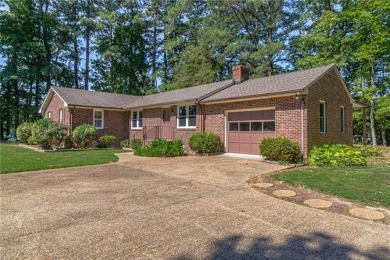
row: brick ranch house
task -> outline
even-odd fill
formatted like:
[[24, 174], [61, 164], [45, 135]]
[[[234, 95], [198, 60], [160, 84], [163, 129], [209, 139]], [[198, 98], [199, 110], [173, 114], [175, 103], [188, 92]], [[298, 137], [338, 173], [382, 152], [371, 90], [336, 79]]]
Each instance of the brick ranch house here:
[[306, 155], [312, 146], [328, 143], [337, 143], [352, 144], [352, 115], [353, 101], [336, 65], [332, 65], [262, 78], [249, 79], [249, 70], [242, 65], [233, 67], [233, 79], [209, 84], [144, 96], [134, 96], [56, 87], [50, 89], [40, 111], [45, 117], [64, 123], [71, 131], [80, 124], [87, 123], [99, 128], [99, 134], [114, 134], [118, 142], [123, 139], [141, 139], [149, 141], [159, 138], [170, 139], [181, 139], [187, 147], [189, 138], [193, 132], [214, 132], [220, 136], [224, 144], [224, 152], [258, 154], [260, 140], [265, 137], [284, 136], [300, 144], [303, 154]]

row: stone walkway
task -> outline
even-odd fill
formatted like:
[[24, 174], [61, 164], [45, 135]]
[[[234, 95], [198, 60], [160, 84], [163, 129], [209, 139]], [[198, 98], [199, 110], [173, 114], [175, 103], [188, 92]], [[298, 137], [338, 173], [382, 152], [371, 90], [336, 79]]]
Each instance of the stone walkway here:
[[[385, 214], [386, 214], [388, 218], [390, 217], [387, 213], [388, 213], [385, 209], [381, 210], [378, 210], [370, 208], [358, 206], [353, 206], [348, 212], [350, 216], [356, 217], [368, 220], [382, 220], [386, 217]], [[316, 198], [317, 194], [313, 194], [313, 198], [304, 200], [303, 204], [313, 208], [322, 209], [328, 209], [335, 205], [333, 202], [327, 200]], [[291, 190], [287, 189], [277, 189], [272, 191], [273, 195], [280, 198], [287, 198], [299, 196], [296, 191]], [[252, 187], [263, 191], [267, 189], [275, 186], [275, 184], [267, 182], [260, 182], [251, 184]]]

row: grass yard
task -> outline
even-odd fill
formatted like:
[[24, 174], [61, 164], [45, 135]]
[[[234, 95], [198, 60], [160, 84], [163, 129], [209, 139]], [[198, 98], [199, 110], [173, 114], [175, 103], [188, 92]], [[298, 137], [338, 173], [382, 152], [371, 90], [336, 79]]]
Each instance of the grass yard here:
[[381, 157], [383, 158], [379, 159], [374, 157], [370, 166], [352, 167], [329, 168], [325, 167], [321, 168], [309, 168], [298, 170], [293, 170], [272, 175], [272, 179], [293, 185], [319, 191], [323, 193], [330, 194], [345, 198], [350, 200], [362, 202], [368, 205], [390, 207], [390, 159]]
[[44, 152], [46, 153], [39, 152], [14, 144], [0, 144], [0, 174], [7, 173], [29, 171], [48, 169], [61, 168], [108, 163], [117, 161], [118, 157], [114, 155], [116, 153], [125, 152], [123, 149], [108, 149], [96, 150], [52, 152]]

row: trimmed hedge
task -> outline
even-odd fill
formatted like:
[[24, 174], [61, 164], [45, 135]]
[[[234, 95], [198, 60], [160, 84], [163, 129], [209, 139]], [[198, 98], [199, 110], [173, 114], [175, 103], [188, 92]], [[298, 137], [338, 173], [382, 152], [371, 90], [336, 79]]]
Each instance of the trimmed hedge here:
[[332, 167], [345, 166], [362, 166], [367, 165], [366, 157], [371, 155], [367, 151], [357, 148], [343, 144], [327, 144], [320, 147], [313, 147], [310, 152], [308, 160], [308, 164], [318, 166]]
[[289, 139], [285, 137], [275, 137], [273, 138], [265, 138], [261, 140], [259, 147], [260, 151], [260, 155], [265, 156], [269, 160], [282, 162], [293, 163], [297, 163], [302, 161], [303, 157], [300, 148], [299, 143], [293, 142]]
[[[59, 148], [64, 141], [67, 135], [67, 129], [62, 123], [54, 122], [50, 119], [40, 119], [33, 124], [31, 131], [32, 135], [31, 142], [35, 141], [40, 147], [45, 148]], [[26, 140], [29, 141], [29, 139]]]
[[106, 135], [108, 134], [101, 136], [99, 139], [99, 147], [103, 148], [107, 148], [111, 146], [112, 144], [116, 139], [117, 138], [113, 135]]
[[18, 126], [18, 127], [16, 131], [17, 137], [18, 140], [23, 143], [28, 143], [28, 138], [32, 136], [32, 130], [34, 123], [30, 122], [26, 122]]
[[72, 138], [73, 144], [77, 147], [83, 148], [87, 148], [96, 146], [96, 142], [98, 133], [97, 129], [91, 125], [87, 124], [83, 124], [75, 128], [72, 134]]
[[220, 136], [214, 133], [209, 132], [205, 132], [201, 133], [197, 132], [192, 134], [189, 140], [189, 144], [190, 148], [198, 153], [203, 154], [207, 154], [220, 152], [222, 144]]

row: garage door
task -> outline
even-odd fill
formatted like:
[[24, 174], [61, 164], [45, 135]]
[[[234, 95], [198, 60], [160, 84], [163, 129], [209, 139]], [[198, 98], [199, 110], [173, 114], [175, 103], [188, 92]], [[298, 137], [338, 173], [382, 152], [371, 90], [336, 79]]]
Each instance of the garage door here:
[[275, 110], [264, 110], [262, 111], [232, 112], [228, 114], [228, 151], [234, 153], [255, 154], [259, 154], [259, 148], [260, 140], [265, 137], [271, 137], [275, 136]]

